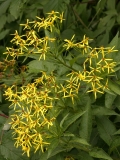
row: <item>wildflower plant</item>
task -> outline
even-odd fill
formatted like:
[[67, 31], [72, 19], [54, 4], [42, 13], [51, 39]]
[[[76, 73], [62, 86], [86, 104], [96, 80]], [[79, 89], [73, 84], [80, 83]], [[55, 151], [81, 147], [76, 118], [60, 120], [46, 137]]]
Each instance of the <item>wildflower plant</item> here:
[[[71, 39], [62, 39], [60, 32], [62, 28], [62, 24], [65, 20], [63, 17], [63, 13], [52, 11], [51, 13], [47, 13], [46, 18], [36, 17], [36, 20], [32, 21], [27, 20], [26, 24], [22, 24], [24, 32], [24, 35], [19, 35], [17, 30], [13, 35], [14, 36], [11, 42], [13, 47], [7, 47], [5, 53], [6, 57], [5, 61], [8, 62], [4, 68], [4, 73], [9, 67], [9, 63], [17, 62], [20, 58], [24, 58], [25, 67], [17, 76], [14, 74], [17, 81], [10, 84], [6, 84], [4, 94], [10, 103], [10, 111], [12, 135], [15, 141], [14, 145], [18, 148], [21, 147], [23, 152], [29, 157], [32, 151], [36, 152], [40, 151], [41, 156], [43, 153], [48, 158], [52, 157], [56, 148], [59, 154], [60, 150], [59, 145], [65, 153], [67, 146], [69, 151], [74, 148], [76, 148], [76, 144], [80, 143], [79, 149], [89, 152], [94, 157], [90, 143], [90, 139], [92, 123], [92, 118], [90, 114], [89, 134], [83, 126], [83, 122], [91, 109], [91, 105], [97, 102], [98, 99], [107, 93], [114, 94], [115, 90], [111, 81], [111, 77], [115, 77], [116, 68], [117, 64], [112, 57], [117, 51], [114, 46], [110, 47], [100, 47], [92, 48], [88, 43], [93, 41], [85, 35], [81, 41], [76, 39], [76, 35], [73, 35]], [[73, 125], [77, 119], [79, 124], [75, 127], [80, 127], [78, 132], [73, 126]], [[69, 158], [68, 154], [64, 153], [64, 159], [73, 159], [74, 155]], [[30, 58], [33, 60], [26, 62]], [[18, 79], [22, 76], [21, 80]]]

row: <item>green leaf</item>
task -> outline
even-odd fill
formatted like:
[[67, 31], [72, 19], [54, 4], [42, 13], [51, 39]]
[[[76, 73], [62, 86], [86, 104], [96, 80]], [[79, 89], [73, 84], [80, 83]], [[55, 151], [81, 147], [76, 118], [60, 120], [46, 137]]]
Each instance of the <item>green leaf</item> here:
[[112, 95], [108, 93], [106, 93], [105, 96], [105, 107], [109, 108], [113, 108], [112, 105], [114, 101], [117, 96], [118, 95]]
[[114, 69], [115, 72], [119, 70], [120, 70], [120, 66], [116, 67]]
[[0, 16], [4, 14], [5, 12], [6, 14], [6, 11], [8, 8], [10, 4], [11, 0], [5, 0], [0, 6]]
[[109, 88], [117, 94], [120, 95], [120, 86], [114, 82], [109, 79], [108, 85], [108, 89]]
[[46, 5], [45, 3], [44, 9], [44, 13], [47, 13], [52, 11], [52, 10], [56, 11], [61, 12], [65, 11], [65, 7], [66, 9], [68, 2], [69, 4], [69, 0], [65, 1], [67, 0], [50, 0]]
[[3, 29], [3, 28], [6, 23], [6, 19], [7, 21], [6, 15], [2, 15], [1, 17], [0, 15], [0, 30]]
[[7, 29], [1, 32], [0, 33], [0, 40], [1, 40], [9, 33], [10, 29]]
[[[104, 35], [104, 37], [102, 34], [101, 38], [102, 39], [98, 41], [99, 46], [104, 46], [104, 47], [108, 45], [109, 37], [109, 32], [107, 30], [105, 34]], [[96, 29], [96, 31], [97, 31], [97, 30]]]
[[117, 20], [118, 24], [120, 24], [120, 13], [119, 13], [116, 20]]
[[[111, 15], [108, 15], [100, 19], [100, 21], [98, 25], [98, 28], [102, 28], [105, 27], [110, 20], [111, 19]], [[106, 29], [105, 28], [105, 30], [106, 30]]]
[[120, 137], [116, 137], [118, 138], [114, 139], [110, 146], [110, 153], [116, 149], [116, 148], [120, 146]]
[[71, 39], [74, 34], [74, 30], [70, 29], [68, 29], [64, 30], [61, 34], [61, 38], [64, 40], [65, 39]]
[[58, 145], [59, 144], [59, 140], [55, 138], [53, 139], [52, 140], [50, 143], [48, 150], [47, 158], [50, 158], [54, 150]]
[[99, 106], [95, 106], [97, 107], [92, 109], [92, 114], [97, 116], [104, 115], [120, 115], [118, 114], [113, 110], [108, 108], [107, 108]]
[[17, 1], [19, 0], [12, 0], [12, 1], [9, 8], [10, 12], [11, 15], [15, 17], [15, 19], [17, 19], [20, 13], [22, 1], [21, 0]]
[[69, 143], [76, 143], [89, 146], [91, 145], [84, 139], [76, 137], [72, 137], [72, 140], [69, 141]]
[[109, 10], [114, 9], [115, 9], [115, 1], [113, 0], [108, 0], [107, 3], [107, 7]]
[[[51, 157], [58, 154], [59, 153], [66, 151], [66, 148], [64, 148], [59, 145], [60, 146], [56, 147], [50, 156]], [[42, 156], [40, 160], [45, 160], [47, 159], [44, 159]], [[44, 157], [44, 154], [43, 155]]]
[[46, 71], [47, 69], [42, 60], [38, 61], [40, 60], [34, 60], [28, 63], [29, 72], [35, 72], [36, 73], [42, 71]]
[[83, 151], [79, 151], [79, 154], [76, 155], [76, 159], [80, 158], [78, 159], [80, 160], [94, 160], [89, 154]]
[[88, 142], [89, 140], [91, 135], [92, 127], [92, 117], [91, 106], [91, 102], [90, 98], [88, 98], [87, 103], [85, 107], [86, 112], [85, 113], [82, 117], [81, 120], [80, 128], [79, 133], [81, 138], [86, 139]]
[[114, 25], [116, 20], [116, 17], [112, 17], [114, 18], [111, 18], [109, 22], [107, 23], [106, 28], [106, 29], [109, 33], [110, 31]]
[[101, 117], [96, 117], [97, 126], [98, 130], [99, 133], [101, 138], [110, 146], [111, 142], [112, 144], [113, 138], [112, 136], [116, 130], [115, 126], [114, 125], [108, 118], [104, 116], [99, 116]]
[[8, 14], [7, 17], [7, 22], [10, 23], [15, 20], [14, 16], [13, 16], [10, 14]]
[[117, 15], [117, 10], [116, 9], [112, 9], [105, 12], [105, 13], [109, 15], [113, 16]]
[[105, 151], [99, 148], [94, 148], [89, 152], [90, 156], [91, 156], [95, 158], [101, 158], [107, 160], [113, 160]]
[[105, 8], [106, 5], [105, 4], [107, 0], [99, 0], [96, 6], [96, 12], [98, 9], [102, 9], [101, 10]]
[[106, 30], [106, 27], [99, 27], [98, 29], [94, 31], [94, 37], [96, 37], [101, 34]]
[[79, 112], [72, 114], [74, 113], [69, 114], [66, 118], [66, 120], [65, 118], [62, 122], [63, 131], [64, 131], [73, 123], [80, 117], [84, 114], [85, 114], [86, 111], [80, 110], [82, 111], [77, 111]]
[[118, 130], [113, 134], [115, 135], [120, 134], [120, 129]]
[[115, 46], [114, 50], [116, 47], [117, 49], [118, 43], [118, 39], [119, 41], [118, 35], [119, 37], [119, 32], [117, 32], [117, 33], [110, 43], [109, 45], [110, 47], [114, 47]]
[[41, 71], [45, 71], [49, 73], [50, 73], [56, 69], [56, 65], [50, 62], [49, 62], [42, 60], [34, 60], [28, 63], [29, 72], [39, 73]]
[[24, 155], [23, 157], [22, 152], [20, 148], [16, 148], [14, 147], [14, 143], [11, 139], [12, 136], [9, 130], [7, 133], [3, 135], [2, 145], [1, 143], [0, 147], [0, 151], [1, 153], [4, 157], [4, 158], [12, 160], [28, 160], [28, 157]]

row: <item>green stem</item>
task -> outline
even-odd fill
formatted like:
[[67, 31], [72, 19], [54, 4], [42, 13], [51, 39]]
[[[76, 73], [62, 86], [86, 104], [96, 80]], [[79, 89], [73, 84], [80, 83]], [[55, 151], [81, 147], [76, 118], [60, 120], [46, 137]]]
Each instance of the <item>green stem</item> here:
[[73, 8], [71, 5], [71, 8], [74, 14], [80, 23], [87, 29], [88, 29], [88, 28], [82, 20], [77, 13]]
[[90, 22], [88, 26], [88, 28], [89, 28], [96, 17], [100, 10], [100, 7]]
[[[54, 56], [54, 57], [58, 62], [62, 64], [66, 67], [72, 70], [77, 71], [77, 70], [68, 65], [62, 61], [55, 55]], [[52, 56], [53, 56], [53, 55], [52, 54]]]

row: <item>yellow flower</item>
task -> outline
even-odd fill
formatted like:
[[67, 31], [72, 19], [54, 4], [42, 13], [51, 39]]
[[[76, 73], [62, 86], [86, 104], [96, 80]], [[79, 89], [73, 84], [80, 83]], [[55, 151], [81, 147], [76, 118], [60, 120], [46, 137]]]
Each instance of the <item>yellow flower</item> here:
[[30, 151], [30, 147], [26, 145], [23, 145], [22, 148], [22, 150], [25, 152], [22, 154], [27, 153], [27, 156], [30, 157], [30, 153], [29, 155]]
[[110, 62], [112, 63], [108, 63], [103, 67], [107, 69], [108, 73], [113, 72], [114, 72], [114, 69], [112, 69], [116, 66], [116, 62]]
[[93, 92], [96, 100], [97, 96], [97, 92], [102, 94], [105, 93], [99, 90], [100, 89], [102, 88], [102, 86], [100, 86], [96, 88], [95, 84], [93, 82], [92, 85], [92, 89], [88, 91], [87, 92], [87, 93], [92, 92]]
[[26, 24], [20, 24], [21, 26], [25, 26], [24, 29], [24, 30], [27, 29], [31, 29], [31, 27], [29, 25], [29, 20], [28, 18]]
[[74, 41], [73, 40], [75, 36], [74, 34], [71, 39], [71, 40], [66, 39], [63, 41], [68, 42], [62, 46], [64, 47], [68, 47], [65, 49], [67, 50], [71, 48], [75, 47]]
[[100, 83], [100, 80], [104, 79], [103, 78], [96, 75], [92, 72], [89, 72], [91, 73], [87, 76], [86, 76], [85, 80], [82, 80], [88, 83], [92, 82], [96, 82]]

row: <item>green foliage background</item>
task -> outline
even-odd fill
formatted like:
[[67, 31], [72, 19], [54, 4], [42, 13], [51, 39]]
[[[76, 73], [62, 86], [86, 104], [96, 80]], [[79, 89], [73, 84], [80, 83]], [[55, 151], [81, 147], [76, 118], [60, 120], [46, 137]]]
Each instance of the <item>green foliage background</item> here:
[[[3, 55], [6, 47], [10, 47], [13, 45], [9, 42], [12, 38], [11, 33], [12, 35], [16, 29], [20, 35], [25, 33], [24, 32], [19, 24], [26, 23], [26, 19], [34, 20], [36, 16], [43, 17], [47, 13], [53, 11], [64, 12], [65, 21], [63, 22], [63, 26], [61, 30], [61, 35], [62, 39], [71, 39], [74, 33], [76, 36], [76, 40], [82, 40], [84, 35], [94, 40], [89, 44], [93, 47], [105, 46], [103, 47], [114, 46], [118, 51], [113, 58], [118, 63], [118, 67], [116, 69], [116, 77], [112, 77], [110, 87], [112, 93], [106, 93], [95, 101], [91, 98], [92, 103], [87, 97], [81, 97], [81, 106], [85, 106], [85, 109], [82, 108], [78, 113], [73, 113], [73, 111], [67, 108], [63, 108], [64, 113], [65, 114], [58, 118], [55, 130], [58, 136], [53, 139], [51, 144], [49, 150], [44, 153], [39, 152], [31, 154], [30, 158], [26, 157], [26, 155], [22, 155], [22, 152], [20, 148], [15, 149], [11, 130], [5, 131], [2, 136], [3, 125], [8, 123], [6, 118], [0, 115], [0, 125], [2, 140], [0, 147], [0, 160], [39, 160], [62, 160], [66, 157], [66, 160], [72, 160], [73, 157], [76, 160], [94, 160], [98, 159], [111, 160], [120, 160], [120, 65], [120, 39], [119, 35], [120, 25], [120, 4], [119, 0], [101, 0], [97, 1], [93, 0], [37, 0], [34, 1], [30, 0], [0, 0], [0, 62], [4, 61], [5, 55]], [[0, 68], [0, 83], [10, 85], [15, 83], [22, 84], [23, 77], [29, 83], [36, 74], [37, 70], [44, 69], [40, 64], [36, 65], [36, 61], [30, 58], [22, 64], [23, 59], [19, 57], [15, 72], [14, 78], [9, 69], [3, 77], [2, 72], [2, 68]], [[9, 103], [4, 99], [2, 87], [0, 93], [0, 108], [1, 114], [10, 115]], [[27, 65], [29, 62], [30, 73], [19, 74], [19, 70], [23, 65]], [[49, 63], [46, 62], [47, 69], [49, 69]], [[65, 129], [61, 132], [61, 125]], [[81, 135], [79, 139], [77, 135]], [[85, 114], [81, 114], [85, 111]]]

